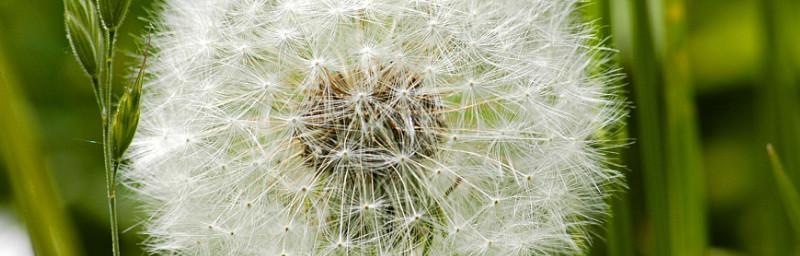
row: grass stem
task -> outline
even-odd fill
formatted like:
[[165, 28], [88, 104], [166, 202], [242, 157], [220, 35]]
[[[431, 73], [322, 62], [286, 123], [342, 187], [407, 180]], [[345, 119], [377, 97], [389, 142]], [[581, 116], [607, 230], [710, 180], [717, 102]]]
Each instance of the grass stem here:
[[68, 215], [61, 202], [47, 166], [47, 160], [39, 146], [39, 137], [31, 116], [29, 108], [22, 95], [20, 87], [16, 84], [3, 57], [0, 52], [0, 114], [0, 155], [6, 164], [9, 175], [9, 181], [18, 213], [26, 225], [36, 255], [53, 255], [68, 256], [79, 255], [80, 249], [69, 221]]
[[103, 143], [104, 165], [106, 178], [107, 196], [112, 242], [112, 254], [116, 256], [120, 255], [118, 221], [116, 198], [116, 170], [118, 167], [113, 155], [113, 138], [111, 132], [113, 117], [112, 97], [113, 93], [113, 65], [114, 49], [116, 37], [115, 31], [106, 29], [104, 53], [103, 81], [101, 87], [103, 90], [101, 110], [101, 120], [103, 128]]

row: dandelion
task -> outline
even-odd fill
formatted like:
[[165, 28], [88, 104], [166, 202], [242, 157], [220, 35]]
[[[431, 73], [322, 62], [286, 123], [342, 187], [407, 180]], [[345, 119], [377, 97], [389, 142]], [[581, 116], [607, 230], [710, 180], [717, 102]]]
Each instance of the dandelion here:
[[477, 1], [473, 0], [168, 0], [162, 5], [144, 89], [139, 130], [127, 155], [129, 162], [123, 173], [126, 183], [145, 201], [147, 245], [151, 253], [187, 255], [519, 255], [580, 253], [588, 238], [586, 228], [604, 212], [610, 184], [619, 182], [620, 174], [607, 164], [606, 148], [615, 145], [603, 137], [625, 114], [622, 100], [614, 95], [613, 72], [605, 72], [605, 52], [594, 45], [591, 31], [576, 18], [576, 1], [530, 0]]

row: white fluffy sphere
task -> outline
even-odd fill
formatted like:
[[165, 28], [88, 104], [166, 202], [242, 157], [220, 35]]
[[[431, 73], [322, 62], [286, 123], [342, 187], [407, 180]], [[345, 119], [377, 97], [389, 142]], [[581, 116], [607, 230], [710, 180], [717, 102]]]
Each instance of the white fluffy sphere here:
[[126, 182], [145, 203], [147, 244], [151, 253], [178, 255], [526, 255], [578, 253], [586, 243], [586, 227], [605, 210], [609, 184], [619, 182], [620, 174], [606, 165], [604, 134], [624, 116], [623, 101], [615, 95], [610, 76], [603, 68], [604, 52], [593, 45], [591, 33], [578, 21], [573, 0], [164, 0], [158, 20], [145, 88], [140, 128], [128, 156], [130, 164], [123, 173]]

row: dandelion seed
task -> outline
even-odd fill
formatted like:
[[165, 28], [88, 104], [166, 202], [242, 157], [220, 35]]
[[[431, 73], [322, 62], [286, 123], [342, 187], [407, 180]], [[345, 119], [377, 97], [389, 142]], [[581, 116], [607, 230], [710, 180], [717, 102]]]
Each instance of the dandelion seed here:
[[574, 20], [576, 1], [534, 0], [436, 0], [414, 1], [372, 0], [166, 0], [158, 20], [149, 80], [145, 86], [139, 130], [128, 154], [131, 163], [124, 172], [127, 183], [145, 200], [150, 217], [146, 227], [150, 252], [159, 254], [208, 255], [516, 255], [580, 253], [587, 237], [586, 226], [605, 209], [606, 186], [619, 180], [620, 174], [605, 164], [608, 142], [596, 135], [618, 124], [625, 111], [611, 84], [614, 74], [603, 73], [604, 53], [592, 45], [589, 29]]

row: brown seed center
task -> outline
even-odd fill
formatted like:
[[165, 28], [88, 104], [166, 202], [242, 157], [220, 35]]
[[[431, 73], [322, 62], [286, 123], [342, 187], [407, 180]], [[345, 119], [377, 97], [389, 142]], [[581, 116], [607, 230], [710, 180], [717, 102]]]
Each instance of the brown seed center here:
[[365, 72], [327, 72], [310, 92], [302, 105], [302, 126], [295, 134], [301, 143], [305, 160], [319, 172], [328, 172], [358, 170], [381, 174], [400, 169], [418, 167], [421, 160], [429, 159], [435, 155], [441, 139], [439, 135], [444, 126], [440, 112], [441, 104], [437, 96], [424, 93], [422, 81], [417, 75], [409, 72], [390, 68]]

